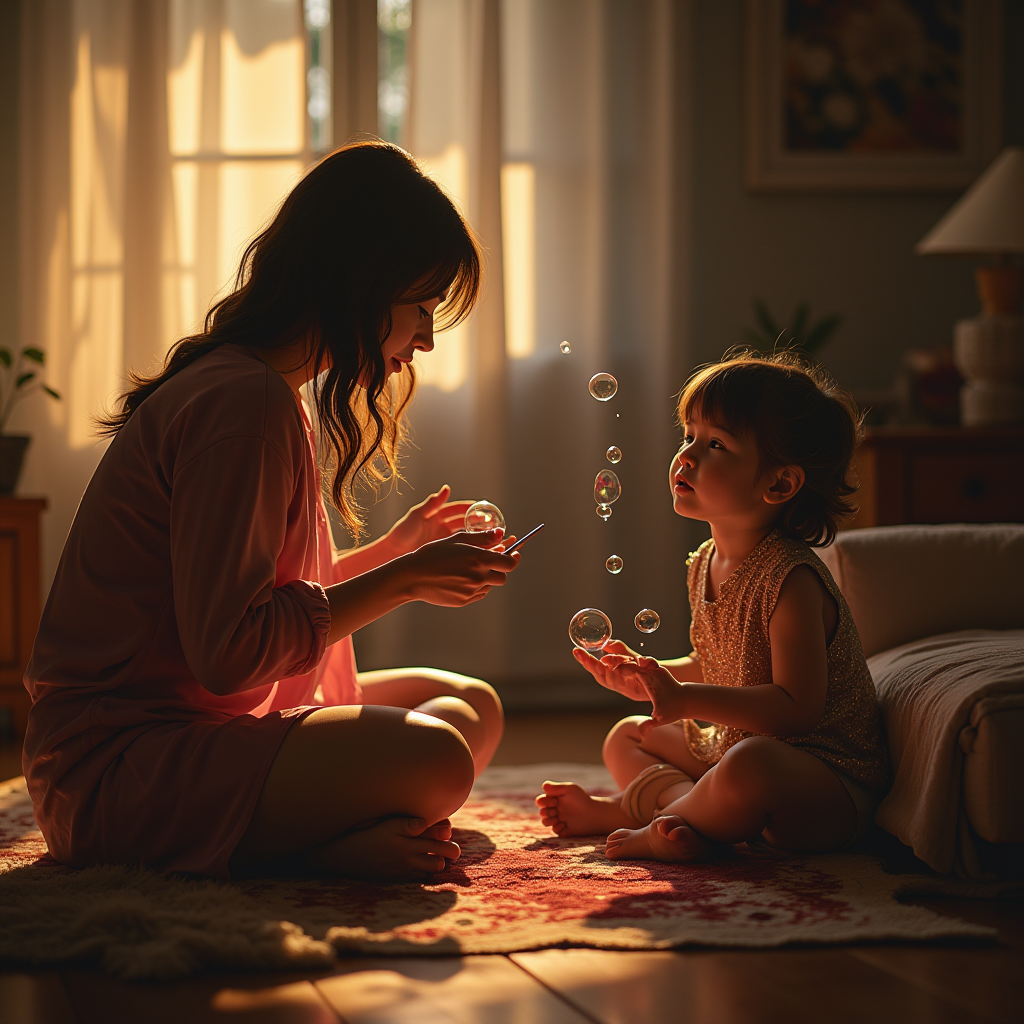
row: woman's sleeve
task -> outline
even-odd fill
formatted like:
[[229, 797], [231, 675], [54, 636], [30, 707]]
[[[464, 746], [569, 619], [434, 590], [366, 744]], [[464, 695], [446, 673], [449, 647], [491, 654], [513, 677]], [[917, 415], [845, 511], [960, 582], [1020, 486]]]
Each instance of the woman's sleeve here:
[[322, 658], [330, 625], [330, 613], [324, 589], [315, 582], [289, 581], [275, 587], [276, 563], [285, 543], [289, 518], [309, 514], [301, 488], [297, 488], [294, 470], [274, 448], [259, 436], [239, 436], [218, 441], [176, 471], [171, 490], [170, 545], [175, 614], [184, 655], [197, 681], [216, 694], [234, 693], [312, 670]]

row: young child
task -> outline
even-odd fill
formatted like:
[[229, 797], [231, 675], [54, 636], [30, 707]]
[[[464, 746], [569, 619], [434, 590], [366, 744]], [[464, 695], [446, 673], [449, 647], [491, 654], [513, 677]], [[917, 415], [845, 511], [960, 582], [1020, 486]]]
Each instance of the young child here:
[[537, 800], [543, 822], [561, 836], [608, 833], [608, 857], [686, 862], [709, 858], [718, 848], [760, 836], [774, 846], [795, 851], [833, 851], [855, 843], [869, 823], [888, 776], [888, 758], [876, 696], [851, 612], [827, 568], [811, 548], [833, 542], [839, 519], [853, 511], [847, 477], [860, 423], [854, 402], [818, 372], [787, 353], [769, 357], [743, 354], [699, 370], [686, 384], [677, 407], [684, 439], [670, 466], [669, 485], [676, 513], [709, 522], [712, 535], [687, 561], [693, 654], [660, 663], [612, 640], [598, 658], [578, 648], [573, 655], [603, 686], [654, 704], [652, 717], [632, 716], [616, 724], [604, 743], [604, 762], [623, 792], [612, 798], [591, 796], [574, 783], [546, 782]]

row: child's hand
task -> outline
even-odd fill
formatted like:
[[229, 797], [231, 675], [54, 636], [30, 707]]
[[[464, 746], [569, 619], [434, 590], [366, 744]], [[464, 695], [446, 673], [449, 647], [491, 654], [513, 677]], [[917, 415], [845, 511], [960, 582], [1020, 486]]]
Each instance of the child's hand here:
[[[451, 491], [447, 484], [409, 510], [389, 531], [387, 537], [394, 550], [395, 555], [401, 555], [415, 550], [426, 543], [448, 537], [463, 529], [466, 511], [473, 502], [468, 500], [448, 501]], [[505, 544], [511, 543], [511, 539], [506, 539]]]
[[680, 683], [672, 674], [655, 659], [641, 656], [630, 664], [623, 666], [622, 671], [629, 676], [634, 683], [643, 689], [647, 699], [654, 705], [651, 718], [652, 727], [671, 723], [687, 716], [684, 707], [685, 684]]
[[644, 701], [649, 699], [643, 685], [625, 670], [630, 666], [635, 665], [636, 654], [623, 643], [612, 639], [604, 648], [600, 659], [579, 648], [574, 648], [573, 655], [576, 661], [590, 672], [597, 682], [604, 687], [623, 694], [633, 700]]

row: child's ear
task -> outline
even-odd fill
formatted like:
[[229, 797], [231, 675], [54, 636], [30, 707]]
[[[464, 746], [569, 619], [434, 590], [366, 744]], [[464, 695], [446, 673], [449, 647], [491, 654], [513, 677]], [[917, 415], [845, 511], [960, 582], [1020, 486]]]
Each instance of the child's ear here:
[[782, 504], [793, 498], [802, 487], [805, 481], [805, 471], [799, 466], [793, 465], [776, 468], [772, 475], [773, 479], [764, 494], [764, 500], [770, 504]]

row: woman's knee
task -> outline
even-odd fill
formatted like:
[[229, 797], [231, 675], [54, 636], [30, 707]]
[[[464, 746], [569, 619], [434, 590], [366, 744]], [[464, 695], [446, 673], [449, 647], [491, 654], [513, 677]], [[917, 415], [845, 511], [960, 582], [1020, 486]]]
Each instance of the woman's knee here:
[[475, 776], [473, 754], [466, 740], [454, 725], [422, 712], [408, 711], [403, 718], [401, 734], [394, 746], [402, 751], [401, 756], [406, 763], [406, 770], [418, 778], [420, 784], [430, 790], [430, 798], [438, 800], [449, 809], [438, 812], [437, 818], [445, 817], [459, 807], [469, 795]]
[[501, 700], [493, 686], [480, 679], [442, 670], [432, 669], [419, 669], [425, 678], [432, 680], [437, 686], [439, 694], [456, 696], [470, 704], [485, 723], [503, 723], [504, 718]]

